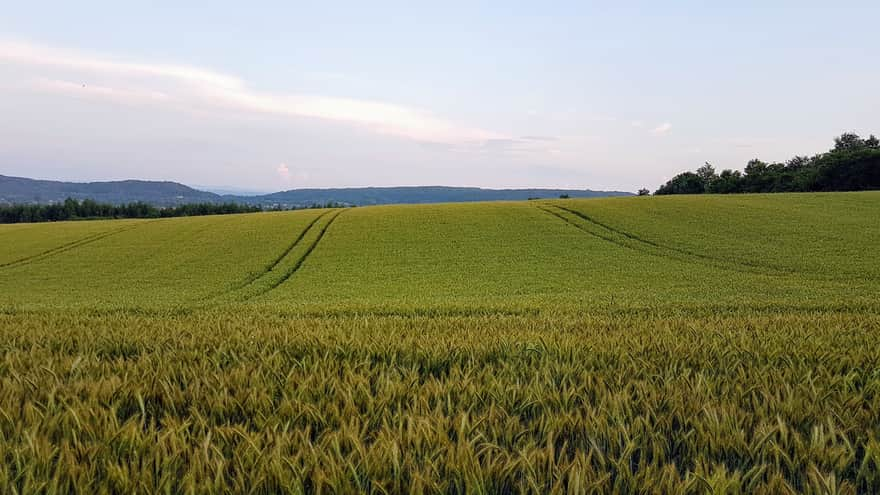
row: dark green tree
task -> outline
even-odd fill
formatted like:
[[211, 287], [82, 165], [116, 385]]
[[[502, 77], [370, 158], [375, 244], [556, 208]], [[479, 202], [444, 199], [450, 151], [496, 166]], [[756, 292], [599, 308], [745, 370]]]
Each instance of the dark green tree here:
[[658, 189], [655, 194], [659, 195], [678, 194], [700, 194], [705, 192], [705, 185], [702, 178], [694, 172], [685, 172], [676, 176]]
[[762, 193], [773, 192], [812, 191], [834, 191], [880, 189], [880, 141], [873, 135], [864, 140], [855, 133], [844, 133], [834, 139], [834, 147], [826, 153], [812, 157], [796, 156], [784, 163], [767, 163], [757, 159], [749, 161], [743, 172], [724, 170], [720, 175], [716, 175], [713, 167], [708, 162], [694, 172], [688, 172], [678, 175], [657, 190], [657, 194], [697, 194], [704, 192], [723, 194], [745, 192]]

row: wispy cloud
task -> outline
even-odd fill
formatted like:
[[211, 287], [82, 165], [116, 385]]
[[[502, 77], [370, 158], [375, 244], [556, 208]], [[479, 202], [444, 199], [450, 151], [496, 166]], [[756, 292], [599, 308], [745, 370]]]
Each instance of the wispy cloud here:
[[109, 99], [118, 102], [166, 101], [177, 105], [210, 106], [232, 110], [324, 119], [366, 127], [376, 132], [426, 142], [461, 144], [485, 143], [494, 140], [511, 139], [504, 134], [460, 124], [435, 116], [424, 110], [385, 102], [304, 94], [263, 92], [251, 89], [241, 78], [206, 69], [182, 65], [136, 63], [63, 49], [13, 41], [0, 41], [0, 59], [7, 63], [37, 68], [29, 76], [33, 90]]
[[233, 88], [243, 88], [243, 82], [237, 78], [212, 71], [188, 66], [161, 64], [148, 64], [124, 62], [107, 57], [92, 56], [66, 49], [15, 41], [0, 41], [0, 58], [15, 63], [49, 66], [87, 71], [136, 76], [151, 76], [173, 78], [195, 85], [206, 85]]
[[668, 133], [672, 127], [671, 123], [667, 122], [664, 122], [651, 130], [651, 133], [655, 135], [660, 135]]
[[68, 94], [72, 96], [85, 97], [95, 97], [113, 100], [121, 103], [142, 102], [161, 102], [169, 99], [168, 94], [158, 91], [135, 89], [119, 89], [105, 86], [44, 78], [36, 78], [31, 81], [33, 87], [43, 91]]

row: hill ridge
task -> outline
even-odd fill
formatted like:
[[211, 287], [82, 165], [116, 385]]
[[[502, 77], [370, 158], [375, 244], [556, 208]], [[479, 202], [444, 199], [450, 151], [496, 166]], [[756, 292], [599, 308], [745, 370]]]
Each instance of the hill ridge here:
[[156, 206], [172, 206], [187, 203], [215, 203], [230, 202], [267, 207], [300, 207], [334, 202], [348, 205], [413, 204], [510, 200], [522, 200], [534, 198], [555, 198], [564, 195], [574, 198], [621, 196], [631, 196], [630, 192], [547, 188], [515, 188], [493, 189], [474, 187], [444, 186], [407, 186], [331, 188], [300, 188], [259, 195], [244, 195], [222, 194], [201, 190], [174, 181], [154, 181], [131, 179], [115, 181], [69, 182], [0, 175], [0, 204], [24, 203], [28, 204], [60, 202], [69, 197], [80, 200], [91, 199], [96, 201], [117, 204], [141, 201]]

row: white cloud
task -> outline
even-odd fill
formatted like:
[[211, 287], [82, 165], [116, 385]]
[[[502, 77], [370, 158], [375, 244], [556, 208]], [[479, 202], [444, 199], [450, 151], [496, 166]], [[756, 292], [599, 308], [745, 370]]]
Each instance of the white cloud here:
[[281, 182], [288, 185], [294, 183], [300, 186], [309, 182], [312, 176], [308, 171], [291, 169], [287, 164], [283, 163], [276, 168], [276, 172]]
[[[0, 41], [0, 60], [13, 64], [37, 68], [38, 74], [31, 73], [29, 78], [32, 90], [107, 98], [117, 102], [166, 101], [179, 105], [208, 106], [231, 110], [325, 119], [366, 127], [376, 132], [427, 142], [448, 143], [477, 143], [509, 137], [502, 134], [459, 124], [436, 117], [423, 110], [384, 102], [302, 94], [261, 92], [249, 88], [240, 78], [201, 68], [181, 65], [134, 63], [62, 49], [12, 41]], [[49, 78], [45, 74], [46, 70], [54, 73]]]
[[276, 171], [280, 179], [284, 182], [289, 182], [291, 177], [289, 167], [285, 164], [281, 163], [277, 168]]
[[652, 134], [659, 135], [664, 134], [670, 131], [672, 127], [671, 123], [667, 122], [666, 122], [659, 125], [653, 129], [651, 131]]

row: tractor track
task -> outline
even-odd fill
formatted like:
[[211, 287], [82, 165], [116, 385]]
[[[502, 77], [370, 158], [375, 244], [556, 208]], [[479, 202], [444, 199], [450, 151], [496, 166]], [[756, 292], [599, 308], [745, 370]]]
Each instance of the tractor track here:
[[646, 244], [655, 248], [662, 250], [667, 250], [713, 262], [725, 264], [739, 265], [746, 268], [750, 268], [763, 273], [772, 272], [776, 274], [792, 274], [796, 272], [784, 268], [740, 261], [733, 261], [722, 258], [715, 257], [672, 246], [657, 243], [616, 228], [596, 220], [580, 212], [562, 206], [554, 205], [555, 207], [568, 212], [586, 221], [637, 242]]
[[[201, 298], [203, 308], [216, 306], [225, 303], [224, 296], [232, 296], [235, 301], [243, 302], [262, 295], [273, 290], [289, 279], [303, 264], [319, 243], [328, 229], [344, 210], [334, 213], [330, 211], [320, 214], [307, 225], [290, 245], [271, 263], [262, 271], [251, 276], [227, 290]], [[258, 284], [272, 274], [289, 256], [294, 249], [299, 246], [308, 234], [313, 231], [320, 220], [330, 216], [326, 224], [322, 227], [317, 236], [290, 269], [286, 271], [283, 275], [263, 288], [252, 292], [246, 290], [252, 286]], [[239, 292], [241, 297], [235, 297]]]
[[[634, 250], [655, 256], [679, 261], [694, 262], [720, 269], [744, 273], [771, 276], [780, 276], [793, 275], [799, 273], [790, 270], [732, 261], [714, 257], [671, 246], [660, 244], [637, 236], [628, 232], [620, 230], [595, 220], [580, 212], [556, 205], [541, 205], [539, 209], [562, 220], [588, 234], [621, 247]], [[557, 211], [550, 208], [563, 211], [578, 218], [597, 228], [607, 232], [601, 233], [592, 231], [566, 217]], [[627, 240], [614, 239], [615, 235], [622, 237]]]
[[321, 230], [316, 238], [303, 254], [297, 261], [293, 267], [289, 270], [277, 281], [272, 283], [266, 290], [260, 291], [253, 295], [247, 298], [248, 299], [262, 295], [273, 290], [288, 280], [297, 272], [317, 246], [329, 228], [342, 213], [343, 213], [344, 209], [331, 217]]
[[27, 265], [34, 262], [40, 261], [85, 245], [93, 243], [116, 234], [131, 230], [157, 220], [148, 220], [136, 224], [127, 226], [109, 231], [90, 235], [74, 241], [72, 241], [39, 253], [6, 263], [0, 264], [0, 269], [17, 267]]
[[277, 257], [261, 271], [251, 275], [240, 282], [234, 285], [231, 289], [224, 291], [220, 294], [237, 291], [250, 285], [276, 268], [291, 251], [296, 248], [303, 239], [318, 221], [329, 214], [329, 210], [317, 216], [303, 228], [297, 238]]

